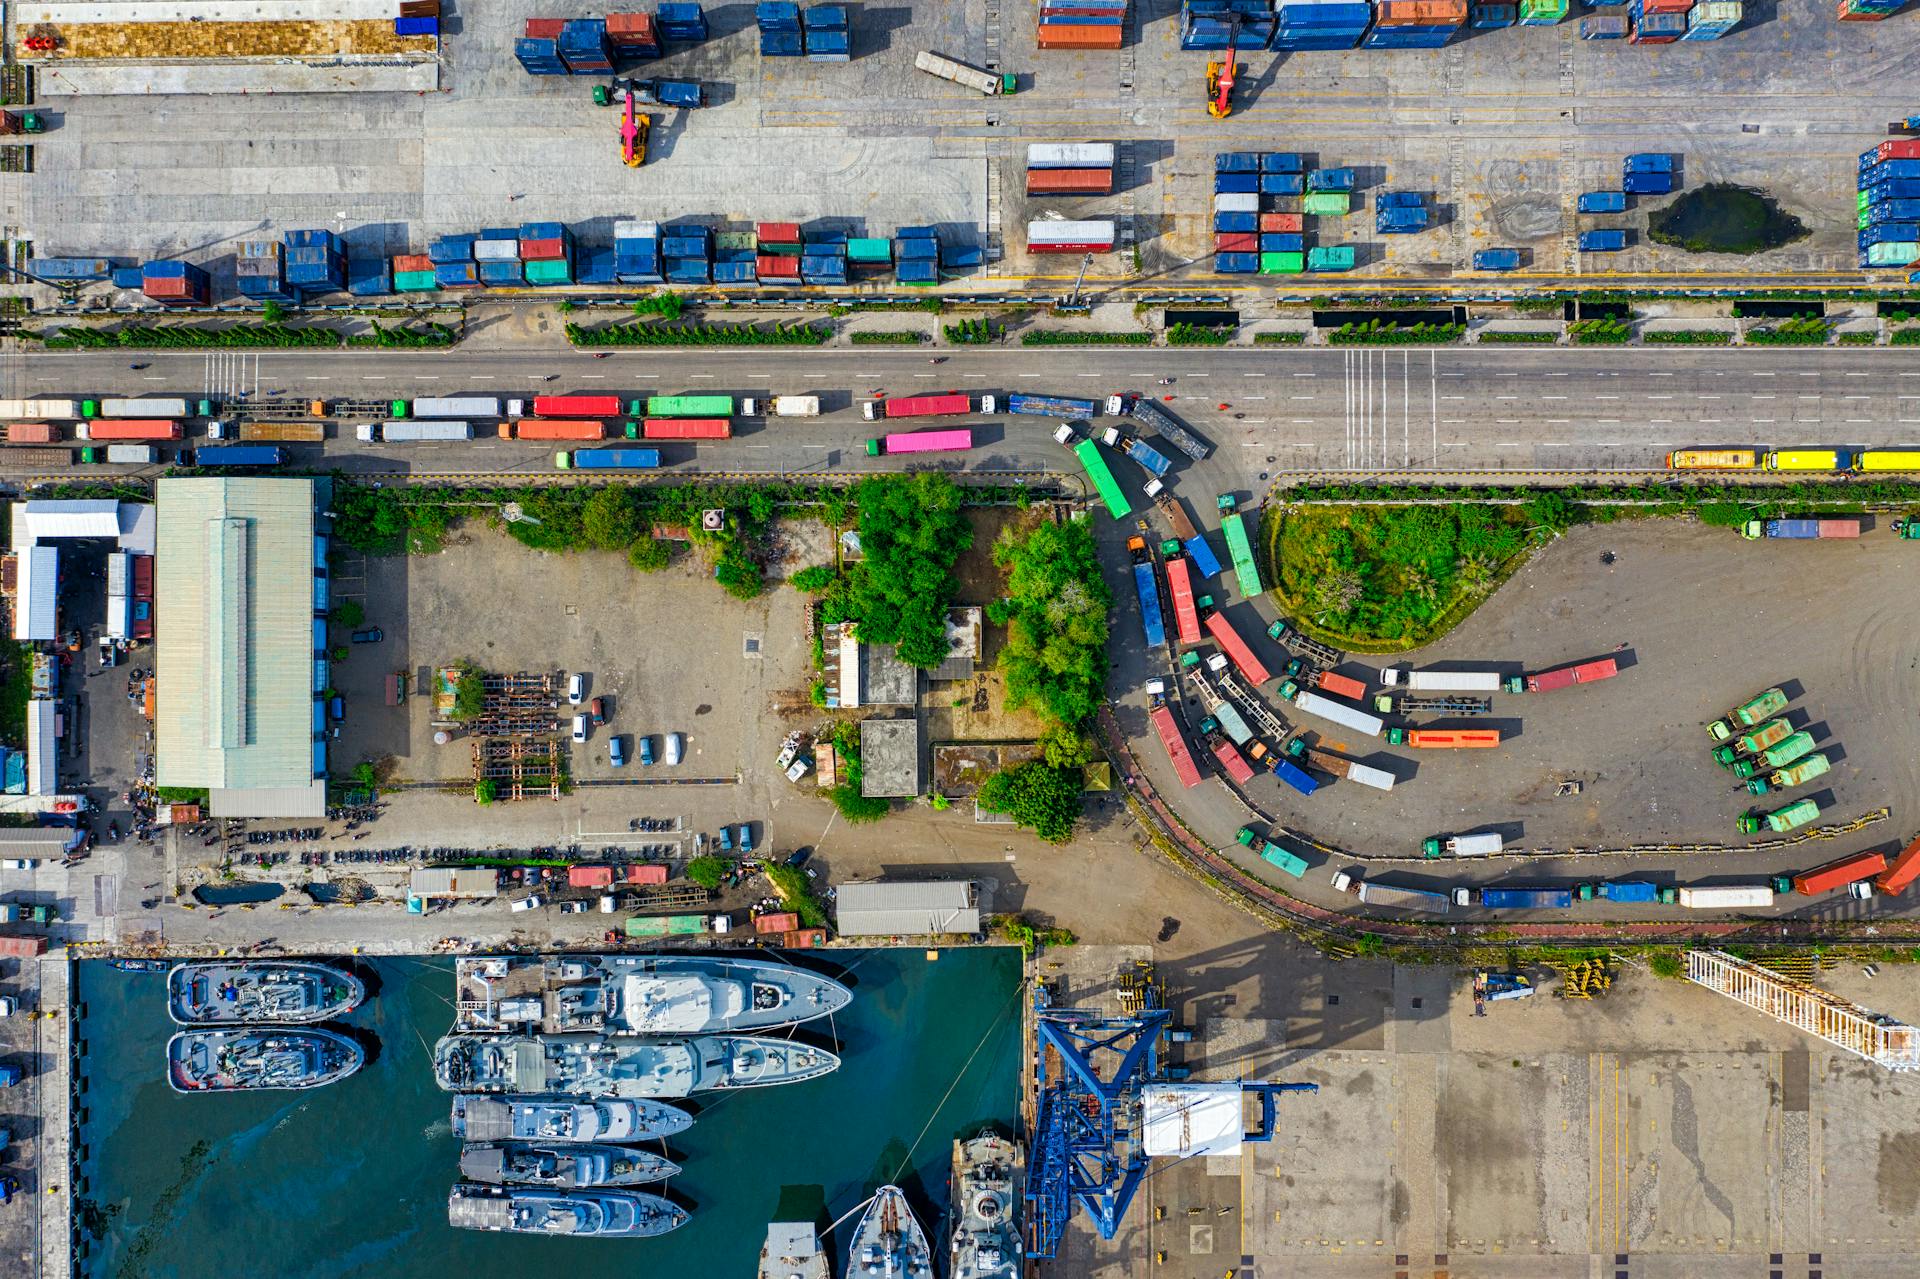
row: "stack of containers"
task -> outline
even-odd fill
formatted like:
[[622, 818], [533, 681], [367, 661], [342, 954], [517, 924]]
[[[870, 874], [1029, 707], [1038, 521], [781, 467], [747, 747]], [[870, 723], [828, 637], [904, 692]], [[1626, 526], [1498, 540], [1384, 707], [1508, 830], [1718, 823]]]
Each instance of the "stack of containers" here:
[[283, 238], [286, 246], [286, 281], [291, 288], [303, 294], [343, 291], [346, 284], [346, 261], [344, 241], [334, 232], [322, 229], [288, 231]]
[[1027, 195], [1108, 195], [1112, 193], [1115, 146], [1111, 143], [1041, 143], [1028, 146], [1026, 181]]
[[1737, 27], [1743, 19], [1744, 11], [1742, 0], [1701, 0], [1688, 12], [1688, 31], [1681, 39], [1690, 41], [1718, 39]]
[[694, 3], [662, 3], [657, 6], [657, 25], [661, 36], [668, 40], [686, 43], [699, 43], [708, 39], [708, 27], [701, 5]]
[[1316, 272], [1352, 270], [1356, 263], [1356, 250], [1350, 245], [1316, 247], [1309, 251], [1307, 259], [1307, 270]]
[[1631, 24], [1630, 42], [1641, 44], [1661, 44], [1675, 42], [1687, 33], [1688, 27], [1687, 15], [1695, 0], [1630, 0], [1628, 14]]
[[573, 247], [571, 235], [564, 224], [556, 222], [535, 222], [522, 225], [519, 229], [519, 253], [526, 283], [536, 285], [556, 285], [573, 283], [572, 263]]
[[801, 283], [800, 262], [802, 243], [801, 229], [796, 222], [759, 222], [756, 227], [756, 275], [760, 284], [797, 285]]
[[717, 284], [751, 284], [756, 281], [755, 256], [756, 239], [753, 232], [721, 232], [715, 238], [715, 259], [713, 269], [713, 281]]
[[1271, 0], [1182, 0], [1181, 48], [1192, 50], [1224, 50], [1230, 46], [1242, 50], [1262, 50], [1269, 46], [1277, 30]]
[[849, 62], [851, 57], [850, 32], [848, 9], [844, 4], [825, 4], [808, 7], [804, 16], [804, 38], [806, 57], [817, 62]]
[[968, 272], [979, 268], [984, 264], [985, 254], [982, 246], [945, 243], [940, 248], [939, 266], [944, 273]]
[[395, 19], [394, 34], [399, 37], [416, 36], [437, 36], [439, 29], [438, 0], [406, 0], [401, 6], [402, 14]]
[[[1467, 0], [1381, 0], [1376, 7], [1374, 27], [1362, 40], [1363, 48], [1436, 48], [1444, 46], [1467, 21]], [[1523, 0], [1522, 13], [1528, 4], [1550, 2], [1555, 0]], [[1565, 0], [1556, 1], [1564, 6]]]
[[665, 268], [664, 275], [668, 283], [703, 284], [711, 282], [712, 272], [713, 243], [711, 230], [705, 226], [681, 224], [662, 228], [660, 243]]
[[480, 287], [483, 282], [474, 258], [474, 248], [478, 237], [471, 235], [444, 236], [430, 242], [428, 255], [434, 266], [436, 282], [440, 288], [451, 289]]
[[610, 73], [613, 69], [612, 54], [605, 19], [576, 19], [563, 23], [558, 43], [559, 53], [569, 72], [573, 74], [597, 74]]
[[605, 25], [608, 40], [614, 52], [629, 58], [652, 59], [661, 58], [663, 51], [653, 15], [637, 13], [611, 13], [606, 16]]
[[1068, 221], [1064, 220], [1037, 220], [1028, 222], [1027, 241], [1029, 253], [1066, 253], [1111, 252], [1114, 246], [1116, 224], [1109, 220]]
[[1582, 40], [1601, 40], [1624, 39], [1629, 35], [1629, 25], [1626, 17], [1618, 15], [1598, 15], [1582, 18], [1579, 31]]
[[1520, 25], [1531, 26], [1541, 26], [1556, 25], [1568, 16], [1568, 0], [1520, 0], [1518, 8]]
[[1270, 46], [1277, 50], [1339, 50], [1357, 47], [1372, 21], [1372, 6], [1364, 0], [1279, 0], [1276, 32]]
[[576, 282], [585, 285], [613, 285], [617, 279], [616, 254], [613, 248], [593, 248], [580, 250]]
[[930, 287], [938, 283], [939, 246], [934, 227], [904, 227], [897, 233], [895, 244], [896, 266], [896, 280], [900, 285], [912, 287]]
[[1478, 30], [1500, 29], [1514, 25], [1518, 18], [1518, 7], [1513, 4], [1498, 3], [1492, 4], [1474, 3], [1469, 6], [1469, 27]]
[[1304, 167], [1304, 156], [1298, 153], [1265, 153], [1259, 156], [1259, 193], [1264, 197], [1297, 196], [1303, 193], [1305, 184]]
[[844, 286], [847, 282], [847, 237], [842, 233], [822, 231], [807, 236], [802, 247], [800, 266], [803, 283], [811, 285]]
[[489, 286], [514, 286], [525, 283], [524, 271], [520, 260], [519, 237], [517, 228], [484, 229], [474, 241], [473, 254], [481, 282]]
[[665, 282], [662, 266], [659, 223], [649, 220], [619, 220], [614, 227], [615, 273], [620, 283], [651, 284]]
[[427, 255], [397, 255], [392, 260], [394, 289], [399, 292], [422, 292], [435, 291], [437, 287], [433, 263]]
[[1382, 192], [1376, 201], [1376, 231], [1380, 234], [1413, 234], [1427, 230], [1428, 213], [1422, 196], [1416, 192]]
[[138, 290], [142, 287], [142, 273], [140, 267], [136, 266], [121, 268], [116, 267], [111, 270], [109, 278], [112, 286], [117, 289]]
[[1879, 21], [1897, 12], [1904, 6], [1905, 0], [1840, 0], [1838, 7], [1838, 17], [1840, 21]]
[[1122, 45], [1129, 0], [1040, 0], [1037, 42], [1038, 49], [1118, 50]]
[[1258, 268], [1260, 192], [1259, 155], [1250, 152], [1216, 153], [1213, 210], [1213, 249], [1215, 269], [1224, 273], [1252, 273]]
[[1305, 214], [1315, 216], [1343, 216], [1350, 211], [1355, 176], [1353, 169], [1315, 169], [1308, 174], [1306, 187], [1307, 193], [1301, 207]]
[[284, 246], [274, 241], [248, 241], [241, 243], [235, 265], [238, 290], [245, 297], [285, 302], [294, 300], [286, 282]]
[[756, 19], [760, 34], [760, 51], [763, 56], [799, 57], [804, 53], [804, 43], [799, 6], [786, 0], [762, 0], [756, 6]]
[[1303, 214], [1295, 212], [1270, 212], [1259, 215], [1260, 274], [1296, 274], [1304, 270], [1305, 241]]
[[566, 24], [562, 19], [528, 18], [525, 24], [522, 38], [515, 42], [515, 56], [529, 75], [566, 75], [570, 73], [559, 49], [559, 37]]
[[847, 258], [849, 269], [869, 274], [882, 273], [891, 268], [893, 261], [891, 242], [887, 238], [875, 237], [854, 237], [847, 240]]
[[1673, 190], [1672, 156], [1660, 153], [1641, 153], [1627, 156], [1623, 164], [1623, 193], [1628, 194], [1667, 194]]
[[389, 263], [385, 258], [350, 260], [347, 269], [348, 291], [351, 295], [361, 297], [380, 296], [393, 292]]
[[1920, 260], [1920, 137], [1887, 140], [1860, 155], [1858, 188], [1859, 264], [1863, 267], [1910, 267]]

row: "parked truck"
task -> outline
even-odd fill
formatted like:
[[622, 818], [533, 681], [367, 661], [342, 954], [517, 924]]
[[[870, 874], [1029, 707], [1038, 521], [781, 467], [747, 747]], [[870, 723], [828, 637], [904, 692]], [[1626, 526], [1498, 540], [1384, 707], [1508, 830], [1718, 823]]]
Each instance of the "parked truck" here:
[[1201, 784], [1202, 778], [1177, 722], [1164, 700], [1164, 682], [1156, 680], [1148, 684], [1149, 718], [1160, 739], [1178, 778], [1184, 787], [1191, 788]]
[[1285, 758], [1276, 758], [1272, 768], [1273, 775], [1285, 784], [1303, 795], [1312, 795], [1319, 789], [1320, 783], [1312, 775]]
[[1553, 691], [1579, 684], [1590, 683], [1614, 677], [1619, 672], [1616, 659], [1609, 657], [1543, 672], [1535, 675], [1514, 676], [1505, 681], [1505, 692], [1512, 693]]
[[554, 456], [556, 469], [603, 470], [649, 470], [659, 468], [661, 456], [658, 449], [646, 448], [601, 448], [557, 451]]
[[741, 402], [741, 414], [748, 417], [763, 415], [782, 417], [816, 417], [821, 415], [820, 399], [816, 396], [808, 395], [785, 395], [767, 399], [744, 398]]
[[1916, 878], [1920, 878], [1920, 837], [1916, 837], [1893, 860], [1885, 872], [1875, 878], [1875, 886], [1881, 893], [1891, 896], [1896, 896], [1903, 892]]
[[1820, 539], [1852, 539], [1861, 536], [1862, 521], [1858, 518], [1830, 518], [1826, 519], [1780, 519], [1748, 521], [1742, 528], [1742, 537], [1750, 540], [1773, 539], [1807, 540]]
[[1638, 904], [1671, 903], [1675, 900], [1675, 889], [1661, 887], [1647, 881], [1611, 881], [1598, 883], [1583, 883], [1576, 887], [1576, 899], [1582, 901], [1598, 899], [1622, 903]]
[[356, 438], [363, 442], [434, 442], [471, 440], [474, 435], [472, 423], [465, 421], [432, 421], [390, 420], [385, 422], [361, 424], [355, 428]]
[[476, 419], [494, 419], [502, 416], [500, 399], [493, 397], [473, 396], [416, 399], [412, 401], [410, 411], [395, 410], [394, 417]]
[[1386, 885], [1362, 879], [1355, 872], [1341, 871], [1333, 875], [1332, 884], [1337, 891], [1355, 893], [1364, 904], [1393, 907], [1446, 914], [1452, 904], [1447, 894], [1434, 891]]
[[990, 73], [930, 51], [916, 52], [914, 63], [916, 68], [926, 73], [977, 91], [987, 96], [1013, 95], [1017, 88], [1017, 77], [1012, 73]]
[[1751, 727], [1776, 714], [1788, 705], [1788, 699], [1781, 689], [1773, 686], [1733, 709], [1728, 715], [1709, 724], [1707, 730], [1712, 740], [1725, 742], [1739, 729]]
[[1118, 416], [1122, 410], [1145, 430], [1158, 435], [1184, 454], [1196, 461], [1204, 460], [1211, 453], [1211, 446], [1184, 427], [1159, 405], [1143, 397], [1110, 397], [1106, 407], [1109, 413]]
[[[1237, 784], [1244, 785], [1254, 778], [1253, 770], [1228, 737], [1222, 732], [1214, 721], [1210, 720], [1202, 724], [1203, 739], [1227, 775]], [[1210, 730], [1207, 724], [1214, 724]]]
[[1243, 826], [1236, 837], [1239, 844], [1259, 853], [1262, 859], [1296, 879], [1303, 877], [1308, 865], [1304, 859], [1281, 848], [1270, 840], [1260, 837], [1251, 826]]
[[1867, 891], [1856, 895], [1865, 897], [1872, 889], [1865, 882], [1886, 871], [1888, 863], [1884, 853], [1869, 851], [1848, 855], [1792, 877], [1790, 883], [1793, 890], [1804, 896], [1816, 896], [1857, 883]]
[[324, 443], [326, 436], [326, 424], [319, 421], [295, 421], [285, 422], [250, 421], [236, 424], [217, 422], [209, 423], [208, 438], [225, 441], [232, 440], [250, 443]]
[[70, 466], [74, 460], [71, 449], [54, 448], [14, 447], [0, 453], [0, 465], [12, 469], [43, 470]]
[[1343, 656], [1340, 651], [1327, 644], [1307, 636], [1292, 626], [1284, 619], [1279, 619], [1270, 625], [1267, 632], [1270, 639], [1324, 666], [1330, 667], [1339, 664]]
[[1333, 754], [1307, 747], [1303, 739], [1296, 737], [1287, 743], [1285, 750], [1288, 757], [1331, 775], [1384, 791], [1391, 790], [1397, 780], [1392, 773]]
[[80, 423], [76, 428], [76, 438], [85, 441], [107, 442], [120, 441], [173, 441], [181, 439], [184, 433], [180, 421], [173, 419], [96, 419]]
[[1476, 729], [1460, 730], [1403, 728], [1397, 727], [1387, 730], [1387, 740], [1390, 745], [1404, 745], [1419, 749], [1488, 749], [1497, 747], [1501, 740], [1499, 729]]
[[82, 417], [78, 401], [69, 399], [0, 399], [0, 419], [35, 418], [72, 420]]
[[1151, 495], [1155, 505], [1167, 519], [1175, 537], [1192, 561], [1192, 567], [1204, 580], [1219, 576], [1222, 567], [1204, 536], [1192, 523], [1179, 500], [1163, 492]]
[[1814, 739], [1810, 732], [1803, 731], [1793, 734], [1765, 750], [1757, 757], [1740, 759], [1732, 765], [1735, 775], [1743, 779], [1752, 778], [1766, 770], [1784, 768], [1810, 753], [1815, 745]]
[[104, 398], [99, 401], [95, 412], [84, 414], [89, 417], [143, 419], [168, 418], [184, 418], [190, 414], [189, 402], [182, 398]]
[[[1066, 397], [1013, 394], [1007, 397], [1007, 412], [1012, 414], [1072, 418], [1091, 418], [1098, 415], [1100, 405], [1092, 400]], [[983, 408], [981, 412], [992, 412], [992, 408]]]
[[1396, 696], [1389, 693], [1380, 693], [1373, 698], [1373, 710], [1383, 714], [1394, 713], [1396, 709], [1402, 716], [1422, 713], [1466, 716], [1490, 714], [1492, 705], [1490, 698]]
[[[1320, 670], [1310, 681], [1321, 690], [1357, 701], [1365, 701], [1367, 685], [1360, 680], [1328, 670]], [[1289, 663], [1288, 675], [1300, 673], [1295, 669], [1298, 659]]]
[[1562, 909], [1572, 906], [1571, 890], [1546, 888], [1507, 888], [1495, 887], [1480, 889], [1460, 887], [1453, 890], [1453, 903], [1462, 906], [1476, 905], [1489, 910]]
[[62, 429], [57, 425], [46, 422], [9, 422], [5, 429], [5, 440], [8, 445], [32, 444], [37, 445], [58, 443], [62, 438]]
[[[1102, 432], [1102, 438], [1108, 447], [1117, 449], [1147, 470], [1152, 478], [1157, 481], [1166, 475], [1171, 465], [1169, 459], [1137, 439], [1122, 436], [1118, 429], [1109, 427]], [[1157, 495], [1160, 490], [1155, 488], [1149, 496]]]
[[1726, 744], [1714, 749], [1713, 758], [1724, 767], [1731, 767], [1740, 756], [1759, 753], [1786, 739], [1794, 731], [1790, 721], [1783, 717], [1774, 719], [1747, 731]]
[[1504, 846], [1503, 836], [1496, 832], [1485, 832], [1474, 834], [1429, 837], [1423, 841], [1422, 850], [1424, 856], [1431, 859], [1443, 856], [1484, 856], [1500, 853]]
[[[871, 421], [936, 416], [958, 416], [975, 412], [976, 401], [967, 395], [948, 394], [910, 397], [896, 397], [865, 401], [861, 405], [862, 419]], [[983, 396], [978, 399], [978, 413], [993, 414], [996, 410], [994, 396]]]
[[1678, 888], [1676, 894], [1677, 902], [1681, 907], [1691, 909], [1765, 908], [1773, 903], [1774, 893], [1770, 885], [1729, 885], [1698, 887], [1686, 886]]
[[104, 448], [104, 461], [110, 464], [135, 465], [155, 465], [161, 460], [159, 451], [155, 446], [146, 444], [112, 444]]
[[1381, 673], [1381, 684], [1390, 689], [1396, 688], [1417, 691], [1497, 692], [1502, 690], [1502, 678], [1497, 671], [1419, 671], [1402, 668], [1386, 668]]
[[1144, 539], [1134, 535], [1127, 543], [1141, 616], [1146, 646], [1151, 649], [1166, 647], [1166, 638], [1160, 607], [1159, 592], [1150, 555]]
[[286, 451], [279, 446], [267, 445], [236, 444], [204, 446], [192, 450], [190, 465], [198, 467], [268, 467], [282, 465], [287, 459]]
[[1756, 834], [1764, 830], [1776, 833], [1784, 833], [1814, 820], [1821, 811], [1817, 803], [1811, 799], [1803, 799], [1771, 812], [1743, 814], [1737, 821], [1738, 830], [1744, 834]]
[[1258, 686], [1273, 678], [1268, 670], [1223, 614], [1215, 607], [1211, 596], [1203, 596], [1196, 602], [1202, 624], [1229, 657], [1238, 671], [1253, 685]]
[[1750, 777], [1745, 784], [1751, 794], [1762, 795], [1794, 789], [1828, 773], [1832, 767], [1826, 753], [1815, 753], [1804, 757], [1786, 768], [1761, 776]]
[[510, 437], [528, 441], [560, 441], [581, 440], [590, 441], [606, 439], [606, 422], [599, 420], [569, 419], [548, 419], [524, 419], [517, 423], [500, 423], [501, 438]]
[[1379, 718], [1357, 708], [1305, 690], [1289, 679], [1280, 685], [1280, 696], [1304, 712], [1329, 720], [1370, 736], [1381, 736], [1385, 726]]

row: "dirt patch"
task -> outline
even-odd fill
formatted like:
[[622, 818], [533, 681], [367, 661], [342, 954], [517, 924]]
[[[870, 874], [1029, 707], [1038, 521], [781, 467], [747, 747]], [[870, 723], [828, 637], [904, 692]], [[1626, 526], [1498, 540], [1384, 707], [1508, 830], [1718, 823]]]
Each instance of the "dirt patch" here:
[[20, 35], [53, 37], [57, 45], [50, 51], [18, 50], [22, 61], [53, 61], [119, 59], [238, 59], [272, 57], [322, 57], [345, 55], [433, 54], [438, 44], [436, 36], [395, 36], [391, 21], [196, 22], [110, 23], [73, 25], [37, 24]]

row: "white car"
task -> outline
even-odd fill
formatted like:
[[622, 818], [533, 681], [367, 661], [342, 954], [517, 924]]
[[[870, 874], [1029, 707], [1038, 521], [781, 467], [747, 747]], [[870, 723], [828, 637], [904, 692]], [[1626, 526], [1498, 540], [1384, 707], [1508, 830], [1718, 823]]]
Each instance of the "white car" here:
[[577, 743], [584, 743], [588, 737], [588, 717], [584, 714], [577, 714], [572, 717], [572, 740]]
[[569, 677], [567, 689], [567, 700], [570, 705], [581, 705], [584, 699], [584, 676], [578, 672]]
[[0, 868], [15, 870], [32, 870], [38, 865], [38, 859], [31, 859], [13, 858], [0, 860]]
[[545, 904], [545, 899], [537, 893], [524, 898], [513, 901], [510, 905], [510, 911], [517, 913], [531, 911]]
[[572, 900], [561, 904], [561, 914], [583, 913], [589, 910], [591, 904], [584, 900]]
[[11, 996], [0, 997], [0, 1019], [11, 1017], [17, 1010], [18, 1005], [15, 997]]
[[664, 759], [666, 764], [670, 766], [681, 764], [683, 756], [683, 736], [679, 733], [668, 733], [665, 737], [665, 750]]

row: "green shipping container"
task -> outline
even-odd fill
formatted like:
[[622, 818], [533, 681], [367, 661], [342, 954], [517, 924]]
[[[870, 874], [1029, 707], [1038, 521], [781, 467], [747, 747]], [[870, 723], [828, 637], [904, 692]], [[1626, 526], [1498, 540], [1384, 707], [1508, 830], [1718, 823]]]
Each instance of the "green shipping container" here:
[[731, 417], [734, 406], [731, 396], [699, 395], [655, 396], [646, 399], [644, 417], [685, 417], [708, 418]]
[[1521, 0], [1519, 12], [1521, 17], [1539, 19], [1550, 18], [1557, 19], [1564, 18], [1568, 11], [1567, 0]]
[[1883, 242], [1869, 246], [1867, 253], [1869, 266], [1908, 266], [1920, 259], [1920, 245], [1913, 242]]
[[1307, 255], [1307, 268], [1313, 271], [1329, 271], [1350, 270], [1354, 268], [1356, 259], [1356, 251], [1352, 245], [1314, 247]]
[[1857, 199], [1857, 210], [1863, 213], [1867, 211], [1870, 205], [1870, 193], [1863, 189], [1858, 192]]
[[394, 277], [396, 291], [434, 291], [439, 287], [434, 272], [398, 272]]
[[756, 236], [751, 232], [719, 232], [714, 237], [716, 251], [751, 252], [756, 251]]
[[1299, 273], [1304, 270], [1304, 254], [1299, 252], [1269, 252], [1260, 254], [1259, 274], [1284, 274]]
[[630, 937], [655, 937], [673, 935], [699, 934], [706, 931], [706, 921], [702, 915], [678, 915], [674, 916], [638, 916], [627, 919], [625, 923], [625, 934]]
[[852, 238], [847, 242], [847, 256], [850, 263], [863, 263], [889, 264], [892, 260], [891, 242], [884, 238]]
[[571, 264], [564, 259], [528, 261], [524, 265], [526, 281], [531, 284], [548, 285], [572, 283]]
[[1302, 202], [1302, 212], [1308, 215], [1323, 216], [1341, 216], [1349, 213], [1351, 197], [1349, 193], [1341, 192], [1318, 192], [1306, 194]]

